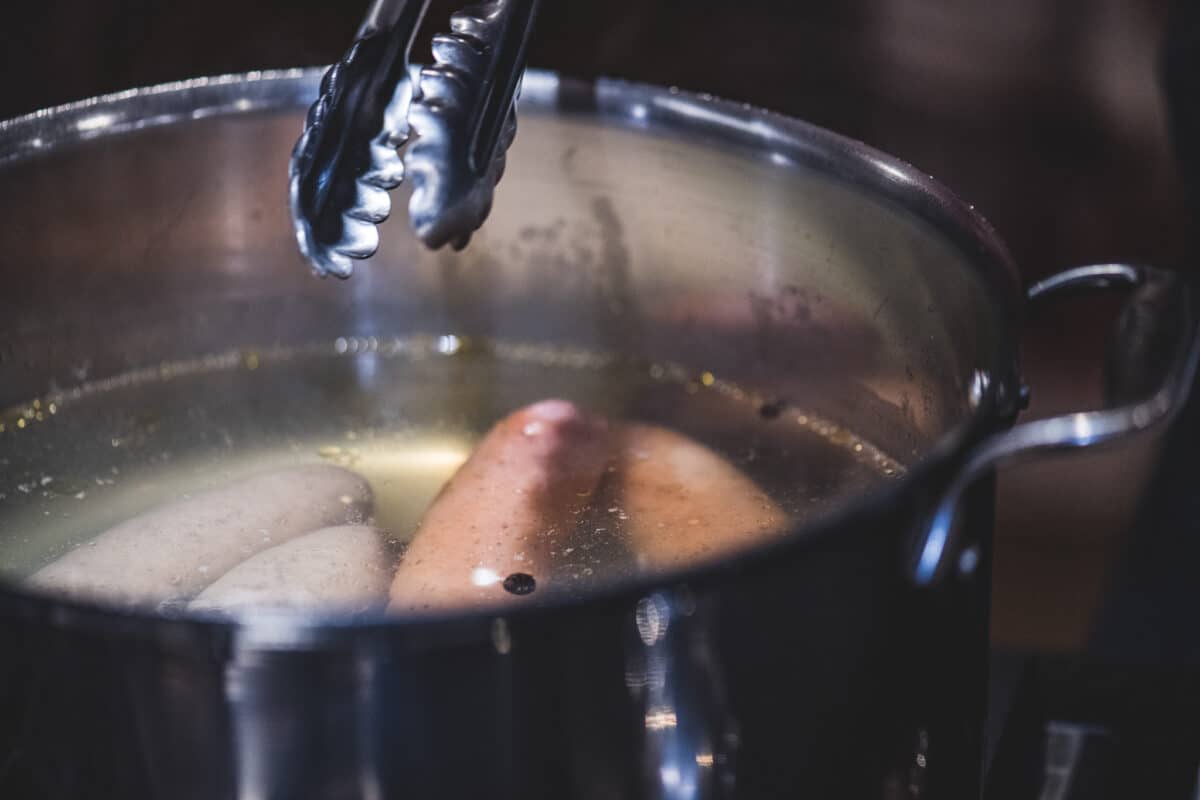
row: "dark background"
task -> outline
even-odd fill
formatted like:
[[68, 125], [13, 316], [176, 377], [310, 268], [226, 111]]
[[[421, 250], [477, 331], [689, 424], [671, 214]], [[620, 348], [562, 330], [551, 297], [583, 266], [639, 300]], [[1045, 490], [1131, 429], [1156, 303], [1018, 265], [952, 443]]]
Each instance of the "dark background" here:
[[[1178, 169], [1172, 154], [1159, 73], [1167, 0], [841, 0], [834, 2], [607, 0], [591, 3], [545, 0], [530, 63], [580, 76], [607, 75], [673, 85], [755, 103], [807, 119], [901, 156], [950, 186], [997, 225], [1028, 281], [1068, 266], [1097, 261], [1132, 260], [1185, 267], [1185, 217]], [[156, 0], [94, 0], [87, 2], [42, 2], [5, 10], [0, 27], [0, 117], [122, 88], [206, 74], [329, 63], [348, 45], [366, 2], [257, 0], [166, 3]], [[1056, 459], [1001, 475], [993, 637], [1001, 645], [1070, 653], [1086, 640], [1155, 449], [1142, 442], [1103, 454]], [[1111, 310], [1091, 301], [1036, 322], [1027, 338], [1026, 373], [1035, 395], [1031, 413], [1041, 414], [1098, 404], [1101, 345]], [[454, 4], [435, 2], [427, 26], [442, 26]], [[425, 61], [427, 50], [419, 45], [414, 58]]]

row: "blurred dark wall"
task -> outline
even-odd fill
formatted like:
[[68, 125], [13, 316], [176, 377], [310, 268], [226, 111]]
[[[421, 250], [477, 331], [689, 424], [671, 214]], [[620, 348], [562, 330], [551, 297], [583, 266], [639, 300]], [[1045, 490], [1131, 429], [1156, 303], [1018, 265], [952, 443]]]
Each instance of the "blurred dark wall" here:
[[[952, 0], [842, 0], [838, 3], [692, 0], [608, 0], [602, 4], [546, 0], [530, 62], [578, 75], [609, 75], [675, 85], [760, 104], [814, 121], [899, 155], [942, 180], [983, 210], [1001, 230], [1030, 276], [1078, 261], [1130, 257], [1173, 262], [1181, 255], [1180, 193], [1169, 154], [1156, 70], [1167, 0]], [[267, 0], [164, 3], [153, 0], [48, 1], [6, 10], [0, 34], [5, 80], [0, 96], [0, 117], [102, 92], [204, 74], [326, 63], [340, 56], [366, 3]], [[427, 28], [443, 21], [455, 4], [437, 0]]]
[[[764, 105], [830, 127], [905, 158], [944, 182], [982, 210], [1002, 232], [1029, 279], [1074, 263], [1122, 257], [1176, 264], [1182, 255], [1181, 194], [1167, 140], [1157, 68], [1168, 0], [951, 0], [841, 0], [837, 2], [626, 0], [591, 3], [546, 0], [530, 62], [580, 76], [608, 75], [673, 85]], [[126, 87], [205, 74], [326, 63], [340, 56], [366, 4], [308, 1], [165, 3], [148, 0], [51, 1], [14, 8], [0, 33], [7, 80], [0, 96], [0, 117]], [[436, 27], [457, 4], [437, 0], [426, 28]]]
[[[582, 76], [607, 75], [674, 85], [756, 103], [811, 120], [900, 156], [943, 181], [987, 215], [1007, 239], [1027, 280], [1070, 265], [1098, 260], [1133, 259], [1178, 266], [1184, 263], [1184, 218], [1177, 170], [1169, 147], [1158, 70], [1168, 0], [861, 0], [773, 2], [762, 0], [608, 0], [588, 3], [546, 0], [530, 63]], [[49, 1], [6, 9], [0, 23], [0, 58], [3, 64], [0, 117], [129, 86], [206, 74], [327, 63], [340, 56], [366, 4], [309, 0], [167, 3], [156, 0]], [[1144, 453], [1121, 451], [1108, 459], [1062, 462], [1006, 475], [1002, 487], [995, 629], [999, 640], [1064, 648], [1080, 643], [1134, 498]], [[1098, 350], [1106, 320], [1093, 311], [1075, 310], [1041, 321], [1028, 338], [1027, 376], [1035, 391], [1035, 412], [1077, 407], [1096, 401]], [[454, 5], [437, 0], [429, 24], [440, 27]], [[1099, 490], [1082, 485], [1091, 480], [1106, 482]]]

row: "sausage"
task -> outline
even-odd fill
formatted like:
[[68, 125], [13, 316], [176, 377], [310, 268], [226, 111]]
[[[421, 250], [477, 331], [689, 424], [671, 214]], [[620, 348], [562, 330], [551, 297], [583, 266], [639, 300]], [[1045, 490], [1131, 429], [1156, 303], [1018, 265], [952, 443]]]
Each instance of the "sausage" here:
[[749, 478], [717, 453], [686, 436], [663, 427], [629, 422], [621, 427], [617, 454], [618, 505], [626, 518], [624, 529], [639, 566], [648, 571], [690, 566], [760, 542], [778, 534], [788, 526], [788, 515]]
[[255, 608], [313, 611], [324, 609], [354, 613], [383, 607], [387, 599], [392, 570], [381, 532], [371, 526], [335, 526], [321, 529], [259, 552], [231, 569], [200, 593], [189, 605], [190, 610], [227, 612]]
[[129, 520], [80, 545], [31, 576], [29, 585], [48, 591], [125, 606], [187, 600], [249, 556], [309, 531], [332, 525], [363, 521], [370, 513], [373, 497], [365, 479], [349, 471], [329, 465], [306, 465], [256, 475], [153, 510]]
[[551, 552], [573, 535], [579, 516], [588, 506], [610, 460], [611, 436], [608, 423], [563, 400], [546, 400], [516, 411], [493, 427], [434, 500], [399, 566], [390, 590], [390, 611], [416, 613], [477, 605], [523, 602], [530, 592], [540, 597], [554, 580], [550, 574]]

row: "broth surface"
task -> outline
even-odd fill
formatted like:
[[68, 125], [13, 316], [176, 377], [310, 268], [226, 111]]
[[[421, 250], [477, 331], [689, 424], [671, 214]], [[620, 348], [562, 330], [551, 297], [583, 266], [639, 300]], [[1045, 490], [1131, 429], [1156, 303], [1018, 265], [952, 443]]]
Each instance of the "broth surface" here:
[[[374, 493], [373, 524], [381, 531], [390, 560], [398, 561], [429, 504], [491, 426], [517, 408], [554, 396], [613, 420], [656, 424], [684, 434], [725, 457], [761, 488], [797, 525], [902, 473], [903, 467], [878, 449], [836, 425], [708, 373], [665, 364], [636, 363], [600, 354], [499, 341], [472, 341], [445, 335], [404, 339], [346, 338], [288, 350], [244, 350], [128, 373], [35, 400], [0, 415], [0, 580], [18, 581], [113, 526], [152, 509], [267, 470], [306, 464], [335, 464], [365, 477]], [[628, 512], [599, 495], [549, 565], [560, 582], [578, 589], [627, 577], [639, 568], [634, 560], [617, 555], [626, 539]]]

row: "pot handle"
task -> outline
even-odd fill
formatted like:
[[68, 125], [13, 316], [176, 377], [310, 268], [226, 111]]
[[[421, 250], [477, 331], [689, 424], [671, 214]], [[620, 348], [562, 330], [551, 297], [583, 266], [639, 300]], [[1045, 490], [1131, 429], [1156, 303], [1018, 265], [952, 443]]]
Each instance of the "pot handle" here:
[[1197, 332], [1194, 290], [1171, 272], [1137, 265], [1103, 264], [1069, 269], [1035, 284], [1027, 290], [1027, 300], [1032, 308], [1054, 297], [1087, 289], [1130, 287], [1134, 293], [1121, 312], [1108, 364], [1107, 397], [1119, 405], [1101, 410], [1073, 413], [1023, 423], [986, 439], [970, 453], [942, 495], [915, 549], [909, 576], [919, 586], [933, 586], [959, 567], [963, 545], [956, 517], [962, 494], [978, 479], [997, 466], [1043, 452], [1103, 445], [1168, 423], [1183, 407], [1195, 378], [1200, 357], [1200, 337]]

